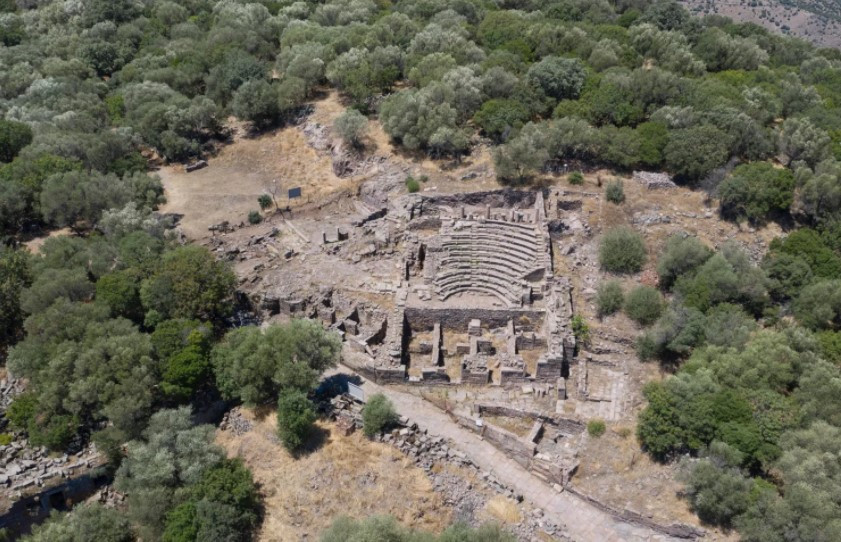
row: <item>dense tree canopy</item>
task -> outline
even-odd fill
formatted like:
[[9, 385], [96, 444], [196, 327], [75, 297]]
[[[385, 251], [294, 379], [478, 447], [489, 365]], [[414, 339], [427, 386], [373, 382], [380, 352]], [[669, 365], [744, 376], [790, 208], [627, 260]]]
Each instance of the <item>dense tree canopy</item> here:
[[[621, 307], [649, 328], [638, 340], [641, 357], [661, 359], [677, 374], [647, 388], [638, 433], [647, 450], [662, 460], [687, 452], [697, 455], [687, 467], [687, 497], [703, 520], [739, 528], [744, 540], [838, 540], [837, 442], [841, 307], [841, 60], [836, 53], [719, 16], [693, 18], [679, 3], [667, 0], [530, 2], [329, 0], [322, 2], [256, 1], [84, 0], [0, 1], [0, 242], [11, 247], [37, 229], [70, 227], [76, 235], [50, 238], [34, 258], [11, 248], [0, 249], [0, 359], [8, 349], [8, 370], [30, 382], [6, 413], [14, 429], [26, 432], [31, 442], [59, 450], [95, 432], [117, 444], [133, 439], [117, 482], [131, 488], [130, 524], [144, 540], [244, 540], [255, 526], [253, 484], [241, 465], [222, 461], [204, 428], [193, 427], [186, 411], [154, 411], [189, 402], [216, 387], [226, 398], [260, 404], [280, 398], [287, 414], [279, 430], [288, 437], [299, 437], [312, 418], [306, 397], [321, 370], [335, 362], [340, 342], [314, 322], [223, 331], [233, 309], [235, 277], [203, 247], [174, 247], [166, 238], [167, 221], [152, 213], [163, 200], [160, 179], [147, 173], [149, 155], [177, 162], [204, 156], [230, 135], [230, 114], [261, 130], [295, 120], [308, 101], [332, 86], [352, 108], [335, 123], [335, 131], [348, 145], [361, 147], [369, 118], [378, 121], [396, 146], [437, 158], [460, 157], [489, 142], [498, 179], [521, 184], [554, 171], [596, 168], [664, 170], [719, 199], [722, 216], [755, 224], [779, 219], [788, 231], [762, 256], [727, 243], [713, 250], [691, 236], [669, 239], [656, 263], [662, 295], [650, 288], [628, 291], [609, 281], [599, 290], [598, 309], [605, 316]], [[32, 539], [119, 539], [125, 520], [95, 506], [49, 521]], [[599, 264], [608, 273], [637, 273], [645, 267], [650, 249], [633, 230], [615, 230], [602, 237]], [[401, 539], [412, 536], [385, 520], [339, 522], [324, 537], [353, 541], [373, 530]], [[499, 532], [455, 529], [440, 539], [505, 539]]]
[[218, 387], [225, 397], [238, 399], [249, 404], [260, 404], [275, 397], [279, 391], [287, 389], [309, 391], [316, 383], [318, 377], [323, 370], [335, 364], [340, 350], [340, 339], [334, 334], [326, 331], [317, 323], [307, 320], [294, 320], [288, 324], [271, 326], [264, 330], [252, 326], [239, 328], [229, 332], [223, 341], [214, 348], [212, 357]]

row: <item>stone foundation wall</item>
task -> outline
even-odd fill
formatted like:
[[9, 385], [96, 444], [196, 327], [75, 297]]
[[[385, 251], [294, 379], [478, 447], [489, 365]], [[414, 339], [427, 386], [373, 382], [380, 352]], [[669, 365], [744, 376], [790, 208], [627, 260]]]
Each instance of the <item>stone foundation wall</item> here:
[[467, 385], [474, 385], [485, 386], [489, 384], [490, 375], [486, 372], [473, 373], [467, 372], [463, 372], [462, 377], [462, 384]]
[[540, 420], [547, 424], [555, 427], [562, 433], [570, 435], [580, 434], [584, 431], [586, 426], [582, 422], [572, 419], [566, 418], [553, 414], [548, 414], [520, 409], [515, 408], [500, 404], [481, 404], [477, 403], [474, 408], [479, 415], [499, 416]]
[[543, 362], [538, 362], [536, 369], [535, 380], [543, 382], [553, 382], [562, 376], [563, 360], [561, 359], [550, 359]]
[[457, 309], [453, 308], [441, 309], [414, 307], [406, 307], [404, 313], [409, 326], [414, 331], [432, 331], [435, 323], [440, 323], [443, 330], [453, 329], [466, 331], [470, 321], [474, 319], [480, 319], [484, 327], [501, 328], [506, 326], [509, 320], [513, 319], [518, 329], [525, 331], [537, 331], [545, 318], [545, 312], [541, 310], [491, 309]]
[[500, 385], [521, 385], [532, 380], [525, 374], [523, 370], [514, 368], [508, 369], [503, 368], [501, 372]]

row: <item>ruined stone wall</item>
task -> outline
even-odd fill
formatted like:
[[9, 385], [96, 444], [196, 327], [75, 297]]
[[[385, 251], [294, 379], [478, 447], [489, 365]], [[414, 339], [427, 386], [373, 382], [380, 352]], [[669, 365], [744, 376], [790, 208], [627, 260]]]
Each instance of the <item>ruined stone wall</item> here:
[[566, 490], [613, 517], [621, 521], [645, 527], [673, 537], [693, 540], [705, 537], [706, 532], [702, 529], [689, 525], [681, 523], [673, 523], [669, 525], [662, 525], [637, 512], [626, 509], [616, 509], [600, 501], [593, 497], [582, 492], [571, 486], [567, 486]]
[[466, 371], [462, 373], [462, 385], [470, 385], [485, 386], [489, 384], [489, 378], [490, 376], [488, 372], [479, 372], [473, 373]]
[[525, 372], [523, 369], [513, 369], [503, 368], [501, 371], [500, 385], [520, 385], [532, 381]]
[[549, 414], [510, 407], [506, 405], [493, 403], [483, 404], [476, 403], [474, 407], [479, 415], [499, 416], [540, 420], [547, 424], [554, 426], [563, 434], [572, 435], [580, 434], [584, 431], [585, 427], [583, 423], [573, 419], [565, 418], [555, 414]]
[[506, 430], [489, 424], [476, 425], [476, 421], [468, 417], [452, 414], [456, 421], [462, 426], [480, 435], [497, 448], [505, 452], [507, 456], [512, 458], [526, 468], [529, 468], [530, 462], [536, 451], [536, 444], [526, 442], [513, 433]]
[[536, 373], [534, 376], [535, 380], [543, 382], [553, 382], [558, 378], [562, 377], [564, 359], [550, 358], [548, 359], [539, 361], [536, 367]]
[[507, 208], [516, 207], [525, 208], [534, 206], [538, 192], [510, 189], [451, 194], [441, 194], [430, 196], [422, 195], [419, 202], [415, 204], [415, 216], [421, 215], [432, 207], [439, 206], [457, 206], [461, 205], [478, 206], [488, 206], [496, 208]]
[[532, 458], [536, 452], [536, 445], [522, 439], [515, 434], [496, 426], [489, 424], [485, 424], [480, 432], [483, 438], [505, 453], [509, 457], [513, 459], [526, 468], [529, 468]]
[[477, 319], [481, 320], [483, 326], [494, 328], [506, 327], [508, 321], [514, 319], [518, 329], [526, 331], [537, 331], [545, 317], [544, 311], [540, 310], [454, 308], [440, 309], [416, 307], [405, 307], [405, 316], [410, 328], [416, 331], [432, 331], [435, 323], [440, 323], [443, 329], [467, 330], [470, 320]]

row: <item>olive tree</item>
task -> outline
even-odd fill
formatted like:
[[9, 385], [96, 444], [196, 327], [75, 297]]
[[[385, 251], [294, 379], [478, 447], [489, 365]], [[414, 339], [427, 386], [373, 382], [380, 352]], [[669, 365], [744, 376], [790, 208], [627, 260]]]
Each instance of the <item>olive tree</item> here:
[[356, 109], [349, 109], [334, 121], [334, 129], [339, 137], [346, 143], [354, 147], [358, 147], [362, 145], [362, 140], [366, 135], [368, 128], [368, 119]]

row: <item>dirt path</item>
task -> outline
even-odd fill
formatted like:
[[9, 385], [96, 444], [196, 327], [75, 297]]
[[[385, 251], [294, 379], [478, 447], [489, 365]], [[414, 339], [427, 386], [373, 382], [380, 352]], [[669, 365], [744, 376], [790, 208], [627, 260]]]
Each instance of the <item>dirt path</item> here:
[[541, 508], [555, 521], [566, 526], [569, 536], [580, 542], [670, 541], [678, 540], [648, 529], [618, 521], [575, 496], [567, 493], [557, 493], [548, 485], [491, 445], [474, 434], [460, 427], [443, 412], [420, 397], [388, 387], [379, 386], [365, 379], [363, 387], [367, 396], [380, 392], [389, 397], [399, 412], [406, 416], [433, 435], [450, 439], [479, 466]]

